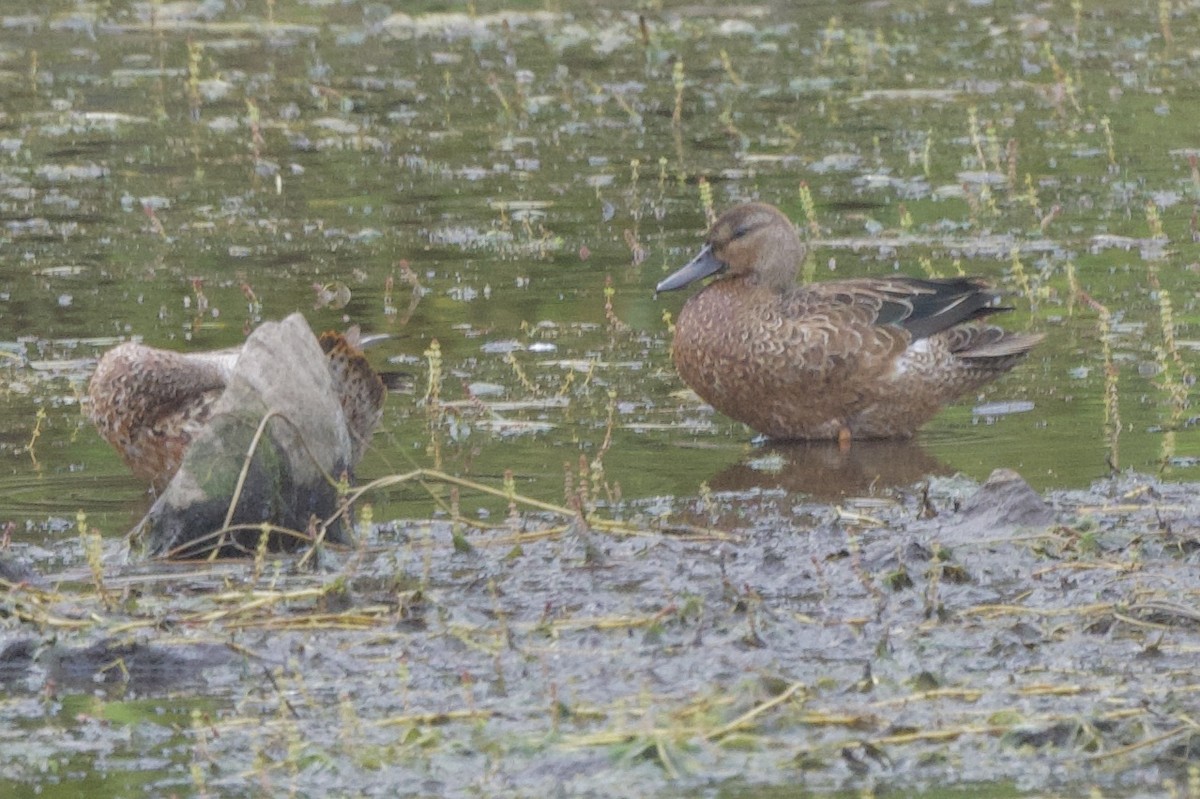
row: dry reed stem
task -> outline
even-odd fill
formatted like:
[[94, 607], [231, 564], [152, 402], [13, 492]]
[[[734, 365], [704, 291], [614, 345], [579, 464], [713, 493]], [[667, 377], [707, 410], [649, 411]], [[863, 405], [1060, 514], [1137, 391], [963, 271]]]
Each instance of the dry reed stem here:
[[445, 711], [407, 714], [378, 720], [373, 725], [380, 728], [410, 725], [436, 725], [458, 720], [485, 720], [495, 715], [493, 711], [474, 709], [469, 710]]
[[804, 683], [794, 682], [778, 695], [757, 705], [730, 722], [704, 735], [704, 739], [709, 741], [716, 740], [725, 736], [732, 732], [742, 730], [761, 715], [778, 706], [790, 700], [796, 693], [808, 689]]

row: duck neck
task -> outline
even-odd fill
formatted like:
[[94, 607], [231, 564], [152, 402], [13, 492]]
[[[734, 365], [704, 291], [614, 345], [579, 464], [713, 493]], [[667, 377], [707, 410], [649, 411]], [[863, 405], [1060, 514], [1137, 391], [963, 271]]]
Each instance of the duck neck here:
[[750, 283], [766, 290], [777, 292], [786, 291], [795, 285], [798, 272], [805, 255], [805, 248], [789, 225], [787, 229], [773, 230], [771, 236], [760, 250], [756, 267], [750, 274]]

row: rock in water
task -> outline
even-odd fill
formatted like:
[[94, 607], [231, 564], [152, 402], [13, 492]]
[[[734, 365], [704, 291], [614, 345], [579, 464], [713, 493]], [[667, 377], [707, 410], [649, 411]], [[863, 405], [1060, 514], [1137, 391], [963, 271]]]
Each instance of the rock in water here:
[[1024, 531], [1042, 529], [1054, 523], [1055, 515], [1052, 507], [1015, 471], [1001, 468], [993, 471], [986, 482], [972, 495], [964, 501], [959, 512], [941, 529], [945, 541], [973, 541], [992, 538], [1010, 537]]
[[[311, 522], [331, 518], [339, 507], [339, 480], [352, 468], [358, 448], [347, 422], [333, 373], [321, 346], [301, 314], [294, 314], [281, 322], [262, 324], [247, 340], [208, 422], [188, 448], [179, 470], [139, 526], [148, 555], [174, 557], [233, 556], [255, 552], [264, 534], [271, 550], [295, 550], [310, 542], [293, 532], [315, 529]], [[341, 544], [352, 541], [347, 522], [338, 518], [325, 533], [326, 540]]]

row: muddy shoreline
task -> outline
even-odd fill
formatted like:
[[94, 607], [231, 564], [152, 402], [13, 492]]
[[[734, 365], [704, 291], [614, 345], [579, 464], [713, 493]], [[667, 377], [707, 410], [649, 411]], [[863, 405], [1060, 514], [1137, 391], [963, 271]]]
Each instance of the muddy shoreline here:
[[[85, 695], [99, 720], [105, 708], [134, 705], [156, 711], [73, 729], [68, 749], [47, 724], [1, 748], [0, 785], [72, 784], [70, 763], [103, 757], [112, 769], [132, 768], [147, 729], [169, 740], [154, 791], [251, 796], [263, 784], [311, 796], [367, 790], [367, 795], [725, 795], [801, 784], [818, 793], [991, 784], [1083, 794], [1092, 786], [1129, 796], [1187, 779], [1195, 738], [1194, 655], [1200, 645], [1198, 488], [1131, 474], [1076, 491], [1037, 495], [1015, 473], [1000, 471], [983, 486], [953, 477], [834, 505], [770, 491], [718, 493], [687, 502], [662, 499], [623, 505], [620, 534], [534, 512], [487, 531], [442, 519], [379, 524], [361, 549], [326, 551], [317, 570], [297, 570], [297, 558], [212, 564], [117, 563], [114, 549], [99, 581], [84, 562], [7, 587], [0, 660], [9, 728], [31, 727]], [[36, 573], [45, 570], [33, 548], [13, 547], [8, 560]], [[165, 724], [154, 715], [191, 704], [190, 716]], [[63, 763], [54, 777], [34, 773], [38, 760]]]

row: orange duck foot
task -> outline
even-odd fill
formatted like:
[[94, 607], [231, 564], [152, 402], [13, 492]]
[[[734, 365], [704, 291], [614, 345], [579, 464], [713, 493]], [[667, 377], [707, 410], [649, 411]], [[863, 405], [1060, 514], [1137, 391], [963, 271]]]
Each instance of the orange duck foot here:
[[796, 277], [807, 252], [790, 221], [774, 206], [750, 202], [730, 209], [714, 223], [698, 256], [657, 285], [657, 292], [676, 290], [704, 277], [718, 277], [686, 301], [676, 320], [672, 356], [682, 380], [715, 409], [775, 439], [830, 439], [846, 446], [850, 430], [857, 439], [908, 437], [944, 405], [1011, 370], [1044, 336], [1011, 332], [983, 321], [1005, 309], [982, 278], [932, 280], [903, 277], [866, 278], [797, 285]]

